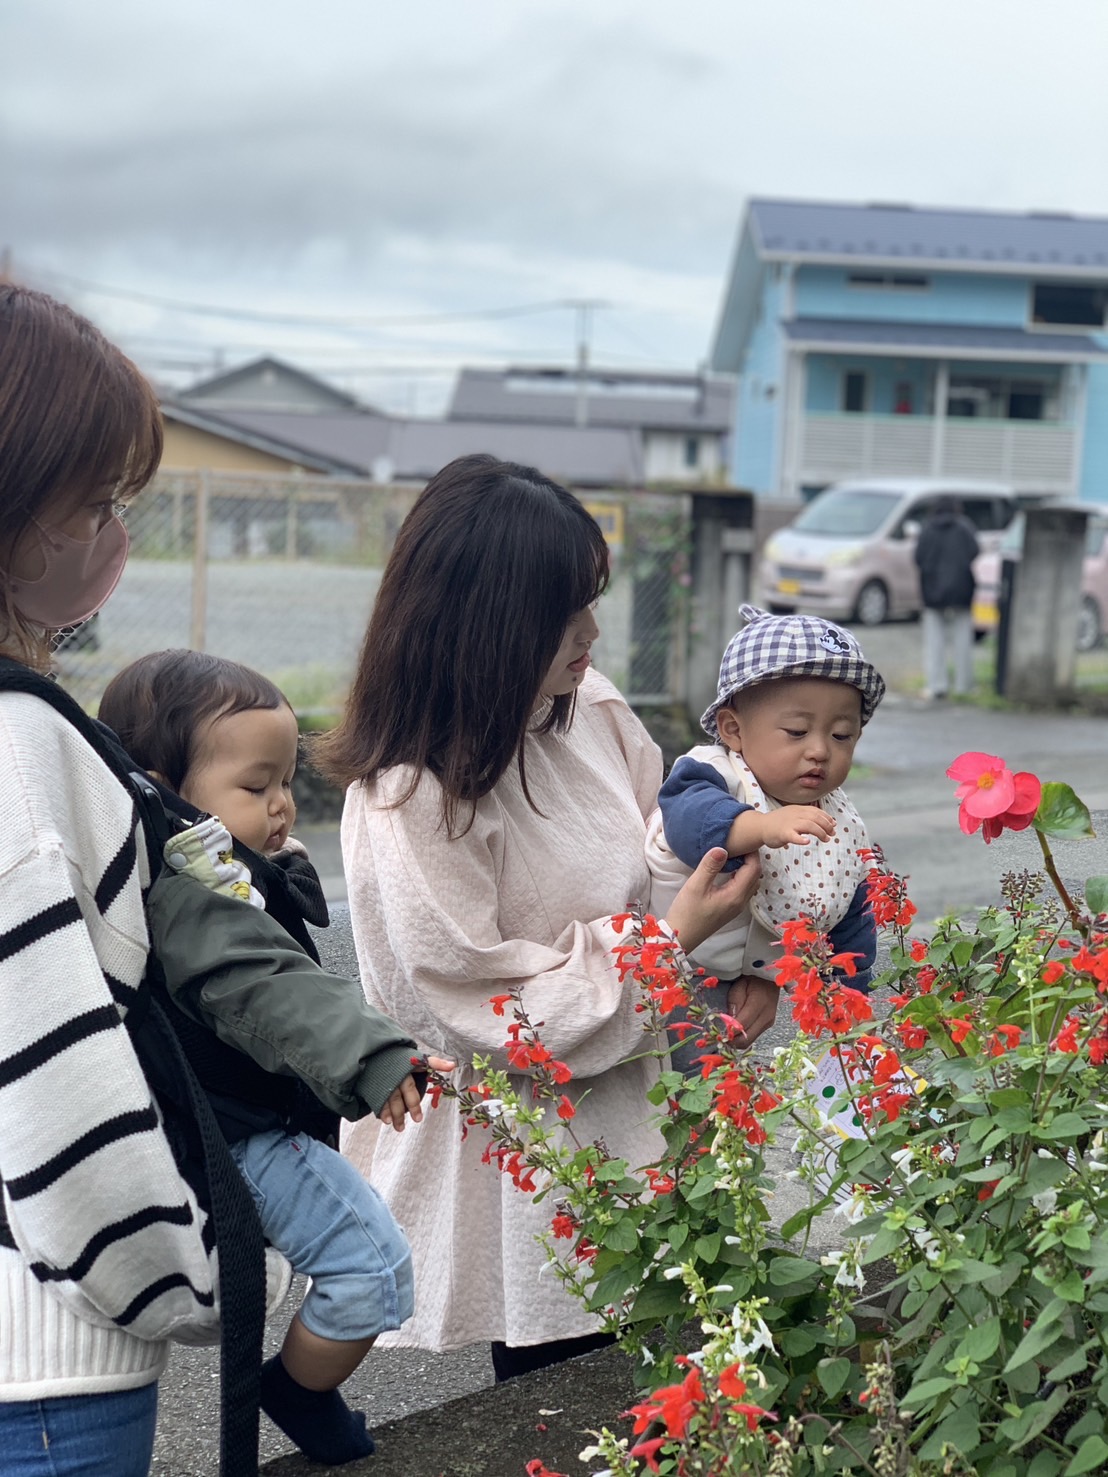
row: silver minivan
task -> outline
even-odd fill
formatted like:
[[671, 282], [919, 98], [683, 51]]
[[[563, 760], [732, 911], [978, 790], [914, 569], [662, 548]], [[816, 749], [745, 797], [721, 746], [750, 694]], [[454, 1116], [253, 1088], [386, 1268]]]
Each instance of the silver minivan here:
[[1013, 489], [1005, 484], [962, 479], [876, 478], [837, 482], [816, 496], [790, 524], [776, 532], [764, 546], [758, 577], [761, 602], [772, 612], [805, 611], [837, 620], [855, 620], [864, 625], [878, 625], [889, 618], [912, 616], [922, 608], [918, 577], [913, 555], [919, 529], [940, 496], [955, 497], [976, 528], [983, 552], [995, 548], [1019, 507]]

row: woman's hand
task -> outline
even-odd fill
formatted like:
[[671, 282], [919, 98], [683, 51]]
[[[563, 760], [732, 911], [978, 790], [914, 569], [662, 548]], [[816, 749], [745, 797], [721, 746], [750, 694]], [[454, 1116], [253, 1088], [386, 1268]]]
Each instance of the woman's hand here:
[[782, 990], [774, 981], [752, 976], [740, 976], [731, 983], [727, 999], [727, 1012], [741, 1023], [744, 1029], [743, 1035], [740, 1039], [742, 1045], [749, 1046], [774, 1023]]
[[739, 868], [721, 878], [720, 873], [728, 858], [725, 848], [718, 847], [708, 851], [670, 906], [665, 920], [674, 932], [686, 953], [692, 953], [711, 935], [743, 911], [756, 891], [761, 877], [761, 868], [756, 854], [748, 856]]

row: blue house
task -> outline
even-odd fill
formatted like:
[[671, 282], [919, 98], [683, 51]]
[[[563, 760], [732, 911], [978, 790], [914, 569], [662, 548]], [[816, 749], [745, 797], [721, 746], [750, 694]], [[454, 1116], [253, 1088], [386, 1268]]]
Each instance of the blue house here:
[[1108, 503], [1108, 220], [1047, 213], [1009, 213], [755, 199], [747, 206], [711, 356], [711, 368], [738, 376], [732, 471], [736, 483], [766, 497], [806, 496], [843, 477], [884, 475], [988, 478], [1011, 483], [1020, 489]]

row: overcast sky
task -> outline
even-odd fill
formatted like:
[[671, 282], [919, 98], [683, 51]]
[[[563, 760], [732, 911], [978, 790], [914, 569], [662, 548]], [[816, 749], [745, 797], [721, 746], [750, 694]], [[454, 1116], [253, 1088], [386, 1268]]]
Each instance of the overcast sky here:
[[[441, 317], [590, 298], [609, 304], [593, 313], [593, 361], [623, 367], [693, 367], [707, 357], [744, 200], [754, 194], [1108, 214], [1108, 0], [522, 0], [3, 0], [0, 4], [0, 239], [18, 276], [65, 295], [116, 336], [154, 376], [180, 383], [215, 365], [276, 351], [394, 409], [438, 410], [450, 369], [461, 362], [570, 361], [576, 314], [564, 305], [512, 316]], [[240, 317], [188, 312], [172, 303], [227, 309]]]

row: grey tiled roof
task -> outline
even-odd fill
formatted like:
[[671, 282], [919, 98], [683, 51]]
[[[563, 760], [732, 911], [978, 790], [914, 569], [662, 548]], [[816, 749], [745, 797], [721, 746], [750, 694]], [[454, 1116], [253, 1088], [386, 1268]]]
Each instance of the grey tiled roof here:
[[471, 421], [445, 421], [393, 418], [349, 412], [295, 414], [279, 412], [221, 412], [220, 421], [252, 434], [356, 469], [366, 476], [381, 472], [387, 459], [388, 471], [381, 480], [424, 481], [455, 457], [474, 452], [487, 452], [501, 458], [535, 466], [550, 477], [580, 486], [633, 486], [643, 482], [642, 436], [631, 428], [520, 425]]
[[906, 205], [822, 203], [810, 201], [755, 199], [749, 203], [749, 225], [762, 256], [929, 264], [986, 266], [997, 271], [1027, 270], [1108, 277], [1108, 218], [1071, 216], [1064, 213], [980, 211], [926, 208]]
[[[643, 427], [647, 429], [725, 433], [730, 429], [733, 385], [720, 377], [689, 375], [638, 374], [594, 369], [590, 372], [587, 410], [589, 426]], [[573, 425], [576, 411], [576, 372], [568, 368], [498, 370], [461, 369], [447, 417], [452, 420], [505, 421]]]
[[883, 320], [852, 320], [803, 317], [782, 324], [789, 340], [809, 346], [836, 349], [864, 346], [893, 353], [904, 350], [931, 353], [963, 354], [973, 357], [1011, 357], [1068, 362], [1108, 357], [1108, 352], [1087, 334], [1042, 332], [1003, 327], [894, 322]]

